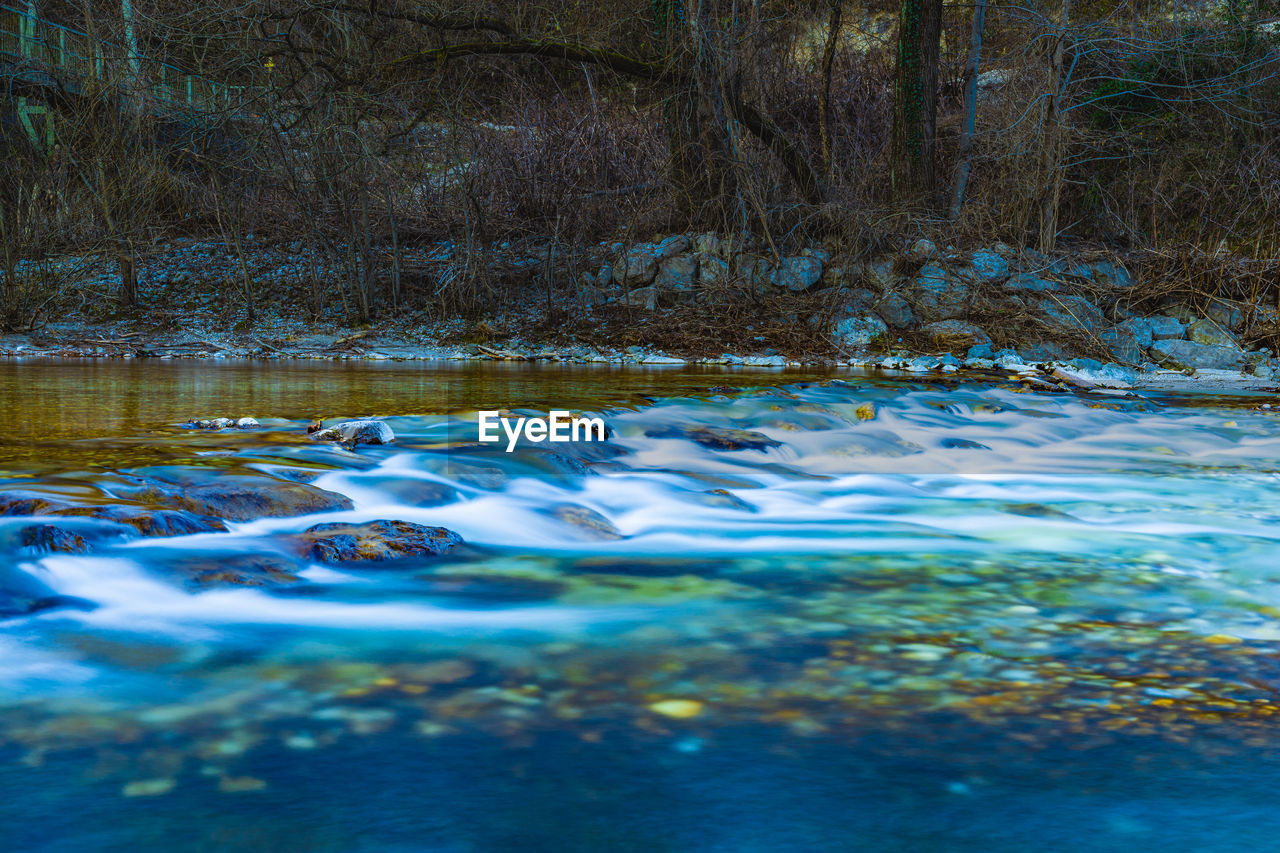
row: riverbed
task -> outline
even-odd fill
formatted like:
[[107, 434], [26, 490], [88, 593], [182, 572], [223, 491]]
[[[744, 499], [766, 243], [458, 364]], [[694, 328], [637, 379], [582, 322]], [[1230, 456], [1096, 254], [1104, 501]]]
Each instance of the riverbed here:
[[[1, 584], [37, 603], [0, 621], [0, 818], [10, 850], [349, 850], [1082, 851], [1267, 849], [1280, 827], [1268, 790], [1280, 779], [1280, 490], [1280, 424], [1269, 395], [1052, 389], [1012, 377], [895, 377], [852, 373], [566, 366], [33, 361], [0, 363], [0, 495], [23, 495], [0, 520]], [[298, 545], [319, 524], [362, 526], [380, 519], [449, 530], [462, 541], [442, 552], [379, 560], [323, 560]], [[502, 450], [466, 435], [479, 408], [533, 413], [562, 408], [605, 418], [609, 440]], [[337, 496], [317, 511], [254, 517], [213, 504], [214, 517], [191, 510], [193, 494], [233, 479]], [[309, 421], [379, 416], [397, 436], [388, 445], [348, 447], [307, 437]], [[193, 430], [186, 420], [254, 416], [258, 429]]]

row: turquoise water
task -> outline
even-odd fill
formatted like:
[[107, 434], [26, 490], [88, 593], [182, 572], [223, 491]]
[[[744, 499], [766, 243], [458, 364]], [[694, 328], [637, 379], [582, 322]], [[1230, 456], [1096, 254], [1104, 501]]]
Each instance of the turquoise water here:
[[[145, 539], [94, 518], [59, 519], [91, 543], [90, 553], [49, 553], [17, 544], [29, 517], [0, 517], [5, 583], [36, 583], [76, 604], [0, 621], [0, 820], [9, 850], [985, 850], [1266, 850], [1280, 827], [1268, 793], [1279, 774], [1280, 669], [1279, 421], [1254, 398], [1037, 392], [1011, 380], [927, 382], [809, 375], [555, 370], [149, 366], [145, 368], [5, 365], [4, 399], [60, 399], [90, 371], [102, 382], [75, 423], [52, 416], [5, 447], [2, 491], [18, 488], [82, 504], [126, 501], [130, 477], [179, 474], [194, 485], [251, 472], [304, 481], [350, 498], [352, 509], [228, 523], [228, 531]], [[445, 526], [467, 543], [444, 556], [322, 565], [291, 550], [292, 537], [313, 524], [380, 519]], [[466, 439], [473, 409], [490, 406], [599, 410], [613, 431], [607, 443], [524, 447], [511, 454]], [[305, 438], [310, 416], [386, 414], [397, 442], [351, 451]], [[285, 583], [192, 585], [192, 565], [238, 573], [270, 559], [297, 578]], [[264, 430], [211, 433], [180, 429], [187, 416], [254, 414]], [[120, 415], [122, 393], [138, 401]]]

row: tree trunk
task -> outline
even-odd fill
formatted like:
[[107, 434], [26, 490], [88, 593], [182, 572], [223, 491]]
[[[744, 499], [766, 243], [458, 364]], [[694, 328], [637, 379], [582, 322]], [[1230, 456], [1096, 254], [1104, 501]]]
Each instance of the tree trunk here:
[[1049, 82], [1043, 129], [1044, 137], [1042, 145], [1039, 215], [1038, 250], [1047, 253], [1053, 251], [1056, 245], [1059, 202], [1063, 180], [1062, 152], [1064, 147], [1061, 105], [1061, 94], [1064, 83], [1063, 74], [1066, 28], [1070, 11], [1070, 0], [1063, 0], [1061, 27], [1052, 53]]
[[819, 110], [819, 132], [823, 174], [829, 179], [831, 174], [833, 157], [831, 135], [830, 100], [833, 69], [842, 23], [842, 12], [843, 0], [829, 0], [830, 4], [826, 41], [822, 59], [822, 79], [818, 102]]
[[135, 254], [131, 245], [127, 245], [120, 248], [117, 256], [121, 298], [124, 304], [135, 308], [138, 304], [137, 280]]
[[895, 99], [890, 174], [891, 191], [895, 199], [904, 200], [922, 196], [931, 204], [936, 190], [935, 160], [936, 110], [941, 27], [942, 0], [901, 0], [895, 83]]
[[966, 65], [964, 92], [964, 119], [959, 142], [958, 161], [952, 187], [949, 217], [953, 221], [958, 218], [962, 207], [971, 166], [976, 126], [977, 80], [987, 0], [976, 0], [973, 16], [970, 42]]

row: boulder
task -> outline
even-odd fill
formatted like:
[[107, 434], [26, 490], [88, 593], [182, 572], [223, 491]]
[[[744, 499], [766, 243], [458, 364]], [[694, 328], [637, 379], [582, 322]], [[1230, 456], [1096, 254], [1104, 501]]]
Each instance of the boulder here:
[[1225, 330], [1236, 332], [1244, 327], [1248, 318], [1246, 311], [1242, 306], [1231, 302], [1215, 300], [1208, 307], [1205, 312], [1206, 317], [1216, 323]]
[[969, 262], [969, 266], [975, 278], [980, 282], [990, 284], [999, 283], [1007, 279], [1010, 274], [1010, 265], [1006, 258], [992, 251], [979, 251], [973, 253]]
[[862, 267], [862, 276], [865, 283], [871, 288], [880, 292], [893, 291], [901, 282], [902, 278], [895, 270], [895, 264], [891, 261], [884, 260], [873, 262]]
[[82, 536], [66, 529], [50, 524], [40, 524], [22, 528], [19, 532], [19, 540], [22, 546], [44, 553], [86, 553], [91, 549]]
[[728, 280], [730, 269], [728, 262], [718, 257], [704, 254], [699, 256], [698, 263], [697, 282], [702, 286], [713, 286]]
[[571, 526], [583, 533], [589, 538], [602, 541], [623, 539], [623, 535], [607, 518], [596, 511], [584, 506], [573, 504], [558, 504], [549, 509], [548, 514], [562, 522]]
[[967, 309], [970, 294], [968, 284], [935, 264], [926, 264], [917, 274], [909, 286], [909, 292], [916, 314], [922, 319], [928, 322], [962, 317]]
[[1186, 329], [1186, 337], [1193, 342], [1214, 346], [1239, 347], [1239, 343], [1235, 336], [1210, 319], [1201, 319], [1189, 324]]
[[1066, 329], [1081, 331], [1096, 335], [1106, 327], [1105, 316], [1097, 306], [1083, 297], [1067, 295], [1060, 295], [1052, 298], [1040, 300], [1036, 306], [1051, 323]]
[[837, 320], [833, 334], [834, 341], [837, 346], [850, 349], [863, 349], [879, 338], [883, 338], [889, 330], [883, 320], [871, 313], [860, 313]]
[[1184, 323], [1175, 317], [1167, 315], [1156, 315], [1144, 319], [1151, 331], [1154, 340], [1182, 339], [1186, 331]]
[[615, 282], [627, 287], [637, 287], [651, 283], [657, 275], [659, 266], [663, 261], [682, 253], [689, 248], [688, 240], [682, 234], [668, 238], [656, 244], [650, 243], [639, 244], [626, 251], [613, 264], [613, 277]]
[[1149, 328], [1144, 326], [1138, 326], [1141, 331], [1145, 332], [1145, 336], [1135, 332], [1132, 327], [1126, 327], [1130, 320], [1125, 323], [1119, 324], [1110, 329], [1106, 329], [1099, 333], [1098, 337], [1118, 361], [1128, 364], [1141, 364], [1144, 359], [1144, 351], [1152, 342]]
[[1096, 282], [1119, 289], [1130, 289], [1137, 283], [1134, 277], [1122, 266], [1110, 261], [1100, 261], [1089, 265], [1090, 278]]
[[[179, 488], [172, 488], [167, 484], [145, 487], [134, 494], [136, 498], [152, 503], [172, 506], [199, 515], [234, 521], [245, 521], [266, 517], [291, 517], [320, 512], [351, 509], [353, 503], [345, 496], [310, 485], [266, 476], [224, 474], [209, 482], [184, 484]], [[145, 513], [144, 517], [158, 518], [160, 513]]]
[[1004, 291], [1015, 293], [1026, 292], [1047, 292], [1060, 290], [1061, 286], [1058, 282], [1043, 278], [1033, 273], [1019, 273], [1008, 279], [1003, 286]]
[[762, 433], [748, 430], [697, 426], [690, 427], [673, 425], [662, 427], [655, 427], [645, 432], [646, 436], [656, 438], [676, 438], [690, 441], [713, 450], [725, 451], [746, 450], [766, 450], [773, 447], [781, 446], [781, 442], [775, 440]]
[[680, 255], [663, 261], [654, 280], [653, 285], [660, 299], [666, 295], [677, 299], [679, 294], [687, 294], [691, 299], [694, 292], [698, 269], [698, 258], [693, 255]]
[[[223, 532], [227, 530], [226, 525], [216, 518], [204, 518], [183, 509], [154, 509], [133, 505], [120, 504], [103, 506], [82, 506], [68, 507], [54, 511], [52, 515], [68, 517], [84, 517], [100, 519], [130, 526], [143, 536], [154, 537], [182, 536], [198, 533]], [[158, 492], [151, 492], [146, 496], [157, 504], [166, 501]]]
[[327, 428], [322, 428], [310, 434], [313, 439], [319, 441], [336, 441], [349, 446], [362, 445], [379, 445], [391, 443], [395, 436], [389, 425], [382, 421], [371, 419], [358, 419], [360, 420], [344, 421]]
[[1149, 350], [1154, 359], [1163, 366], [1179, 369], [1216, 369], [1229, 370], [1238, 368], [1245, 360], [1246, 355], [1239, 347], [1217, 346], [1185, 340], [1166, 339], [1155, 341]]
[[897, 293], [891, 292], [875, 303], [874, 308], [876, 314], [880, 317], [890, 326], [897, 328], [907, 328], [913, 325], [916, 320], [910, 304], [903, 296]]
[[637, 288], [626, 293], [623, 297], [623, 301], [629, 305], [651, 311], [657, 308], [657, 291], [655, 287], [651, 286]]
[[434, 527], [398, 520], [377, 520], [363, 524], [329, 523], [316, 525], [291, 538], [294, 546], [307, 558], [326, 563], [361, 561], [383, 561], [416, 556], [437, 556], [450, 550], [463, 541], [457, 533], [442, 527]]
[[981, 344], [990, 344], [992, 339], [979, 327], [971, 323], [958, 320], [944, 320], [925, 325], [922, 330], [936, 339], [945, 339], [949, 348], [953, 346], [966, 348]]
[[770, 279], [775, 286], [795, 292], [803, 292], [815, 286], [821, 278], [823, 270], [823, 261], [817, 257], [805, 256], [783, 258], [778, 268], [774, 271]]

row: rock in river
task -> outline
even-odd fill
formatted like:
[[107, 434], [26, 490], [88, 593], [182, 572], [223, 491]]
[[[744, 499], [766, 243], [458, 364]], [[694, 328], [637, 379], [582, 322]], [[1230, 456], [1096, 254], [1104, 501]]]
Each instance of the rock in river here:
[[705, 427], [701, 426], [687, 427], [675, 425], [647, 430], [646, 435], [653, 438], [678, 438], [688, 440], [713, 450], [731, 451], [740, 450], [766, 450], [773, 447], [781, 446], [781, 442], [770, 438], [762, 433], [749, 430]]
[[320, 562], [335, 563], [354, 561], [382, 561], [415, 556], [435, 556], [450, 550], [463, 541], [460, 535], [443, 527], [432, 527], [399, 520], [378, 520], [362, 524], [340, 523], [328, 523], [316, 525], [293, 538], [305, 556]]
[[173, 506], [196, 514], [234, 521], [245, 521], [266, 517], [291, 517], [318, 512], [351, 509], [352, 503], [345, 496], [310, 485], [266, 476], [223, 474], [216, 479], [203, 483], [183, 484], [179, 487], [163, 484], [152, 485], [137, 492], [131, 496], [150, 503]]
[[351, 446], [364, 444], [375, 445], [389, 444], [395, 437], [390, 427], [384, 422], [372, 419], [362, 419], [342, 422], [330, 427], [320, 429], [311, 433], [313, 439], [319, 441], [336, 441]]

